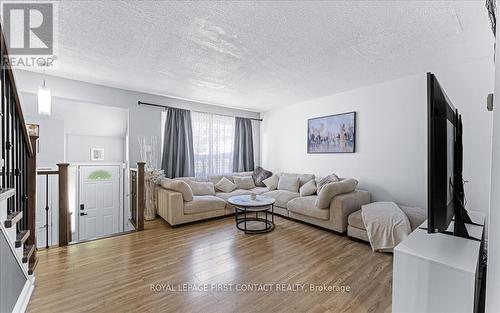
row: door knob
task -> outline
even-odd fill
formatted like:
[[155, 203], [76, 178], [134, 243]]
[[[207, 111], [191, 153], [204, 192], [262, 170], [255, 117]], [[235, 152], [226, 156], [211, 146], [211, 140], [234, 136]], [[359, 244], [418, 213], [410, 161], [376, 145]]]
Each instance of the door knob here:
[[81, 211], [80, 216], [84, 216], [89, 214], [88, 213], [84, 213], [82, 212]]

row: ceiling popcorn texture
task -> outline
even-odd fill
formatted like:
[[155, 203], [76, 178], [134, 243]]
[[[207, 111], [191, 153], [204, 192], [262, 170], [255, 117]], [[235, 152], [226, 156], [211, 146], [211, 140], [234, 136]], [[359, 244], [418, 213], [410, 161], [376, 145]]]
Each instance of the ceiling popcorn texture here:
[[263, 111], [355, 88], [479, 59], [493, 56], [493, 38], [484, 1], [419, 1], [245, 2], [178, 2], [156, 1], [60, 1], [59, 6], [59, 31], [57, 68], [46, 70], [48, 74], [127, 89], [258, 111]]

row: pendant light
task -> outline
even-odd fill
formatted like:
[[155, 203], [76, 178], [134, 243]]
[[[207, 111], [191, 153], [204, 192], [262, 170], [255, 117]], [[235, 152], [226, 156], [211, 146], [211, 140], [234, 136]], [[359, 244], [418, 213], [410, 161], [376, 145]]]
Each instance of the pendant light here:
[[43, 80], [43, 84], [38, 90], [38, 113], [41, 115], [46, 115], [50, 116], [51, 114], [51, 89], [46, 86], [45, 79]]

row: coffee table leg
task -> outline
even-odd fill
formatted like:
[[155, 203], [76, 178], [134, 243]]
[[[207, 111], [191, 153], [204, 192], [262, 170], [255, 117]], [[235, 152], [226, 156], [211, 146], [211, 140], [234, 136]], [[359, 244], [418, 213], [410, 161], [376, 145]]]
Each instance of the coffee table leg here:
[[246, 206], [244, 209], [244, 231], [246, 235], [247, 233], [247, 215]]
[[267, 231], [270, 227], [268, 224], [268, 210], [266, 210], [265, 213], [265, 221], [266, 219], [265, 226], [265, 230]]

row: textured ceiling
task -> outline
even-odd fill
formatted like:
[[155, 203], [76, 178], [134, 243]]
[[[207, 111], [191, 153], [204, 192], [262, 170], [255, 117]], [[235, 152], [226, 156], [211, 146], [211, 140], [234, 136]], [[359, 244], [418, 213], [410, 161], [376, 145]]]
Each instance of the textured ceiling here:
[[58, 68], [46, 71], [49, 74], [128, 89], [259, 111], [263, 111], [358, 87], [453, 65], [493, 55], [493, 39], [483, 1], [439, 1], [271, 2], [174, 2], [152, 1], [61, 1], [59, 5], [59, 53]]

